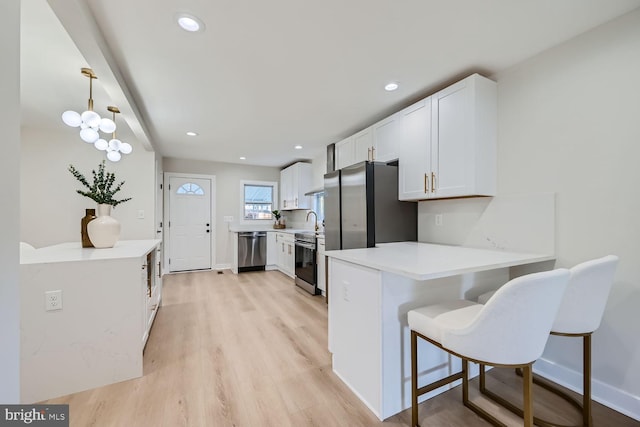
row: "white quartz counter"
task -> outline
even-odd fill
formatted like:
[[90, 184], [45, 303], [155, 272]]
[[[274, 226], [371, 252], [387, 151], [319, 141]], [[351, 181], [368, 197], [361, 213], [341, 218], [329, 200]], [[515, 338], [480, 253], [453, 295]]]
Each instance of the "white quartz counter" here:
[[398, 242], [394, 243], [377, 244], [375, 248], [325, 251], [326, 256], [346, 261], [378, 270], [390, 272], [417, 280], [427, 280], [474, 272], [552, 260], [556, 257], [552, 254], [544, 254], [512, 252], [413, 242]]
[[81, 242], [70, 242], [41, 248], [32, 250], [22, 250], [20, 260], [21, 264], [49, 263], [62, 262], [85, 261], [105, 260], [129, 258], [139, 258], [148, 253], [162, 242], [158, 239], [151, 239], [147, 240], [126, 240], [118, 241], [113, 248], [104, 248], [100, 249], [92, 248], [82, 248]]
[[304, 232], [311, 232], [314, 230], [310, 229], [287, 228], [283, 229], [275, 229], [271, 226], [249, 226], [231, 225], [228, 230], [235, 233], [246, 232], [254, 232], [258, 231], [271, 232], [283, 233], [292, 234]]

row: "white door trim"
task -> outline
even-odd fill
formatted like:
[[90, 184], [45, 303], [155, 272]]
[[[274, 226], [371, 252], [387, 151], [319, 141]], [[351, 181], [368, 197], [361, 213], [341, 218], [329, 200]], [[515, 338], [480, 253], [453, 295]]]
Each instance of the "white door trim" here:
[[[211, 251], [211, 269], [215, 269], [216, 249], [216, 245], [218, 233], [216, 218], [215, 202], [216, 198], [216, 176], [212, 175], [185, 173], [164, 172], [163, 186], [164, 196], [164, 217], [165, 225], [169, 224], [171, 219], [170, 214], [169, 197], [170, 199], [169, 188], [170, 178], [192, 178], [207, 179], [211, 180], [211, 222], [213, 231], [210, 235]], [[169, 272], [169, 258], [171, 241], [170, 240], [170, 232], [164, 233], [164, 248], [163, 263], [168, 267], [164, 270]], [[167, 230], [168, 226], [163, 228]]]

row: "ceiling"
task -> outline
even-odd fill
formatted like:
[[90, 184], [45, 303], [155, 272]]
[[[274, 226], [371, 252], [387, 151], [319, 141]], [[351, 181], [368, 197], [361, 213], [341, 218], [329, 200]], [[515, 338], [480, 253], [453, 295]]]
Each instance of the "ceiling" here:
[[[491, 75], [640, 6], [640, 0], [480, 0], [329, 0], [310, 2], [297, 0], [251, 1], [225, 0], [24, 0], [22, 18], [22, 81], [23, 125], [63, 129], [59, 114], [66, 109], [83, 110], [88, 97], [88, 80], [80, 74], [80, 67], [92, 66], [99, 78], [94, 87], [95, 111], [106, 113], [106, 105], [117, 105], [122, 112], [121, 139], [134, 137], [142, 145], [156, 149], [164, 156], [281, 167], [299, 159], [310, 159], [324, 152], [326, 145], [342, 139], [422, 97], [472, 72]], [[205, 23], [205, 32], [188, 33], [178, 27], [174, 18], [179, 11], [195, 15]], [[400, 89], [387, 93], [382, 87], [389, 81], [399, 81]], [[198, 132], [198, 136], [188, 137], [186, 131]]]

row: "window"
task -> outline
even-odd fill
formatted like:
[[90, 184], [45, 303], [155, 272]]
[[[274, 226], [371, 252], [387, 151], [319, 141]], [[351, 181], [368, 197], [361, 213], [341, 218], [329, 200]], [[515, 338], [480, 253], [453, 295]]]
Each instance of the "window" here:
[[323, 224], [324, 218], [324, 192], [321, 192], [314, 195], [313, 194], [312, 206], [312, 210], [317, 213], [318, 218], [318, 222], [319, 224]]
[[242, 216], [244, 220], [272, 220], [273, 216], [272, 211], [276, 209], [275, 204], [277, 188], [277, 184], [270, 182], [242, 182], [243, 201]]
[[204, 195], [204, 192], [202, 188], [198, 185], [194, 183], [186, 183], [182, 185], [177, 189], [176, 193], [182, 195]]

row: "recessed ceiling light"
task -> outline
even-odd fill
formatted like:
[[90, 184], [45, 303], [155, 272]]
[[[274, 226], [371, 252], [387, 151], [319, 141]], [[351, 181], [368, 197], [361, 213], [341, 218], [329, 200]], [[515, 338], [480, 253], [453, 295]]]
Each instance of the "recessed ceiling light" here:
[[178, 25], [186, 31], [191, 32], [195, 32], [204, 31], [205, 26], [201, 20], [194, 16], [189, 14], [183, 13], [179, 13], [176, 17]]
[[296, 145], [294, 148], [298, 150], [302, 149], [303, 147], [300, 145]]
[[185, 133], [189, 136], [195, 136], [199, 135], [195, 132], [190, 131]]
[[242, 156], [238, 159], [242, 160], [246, 160], [246, 157]]
[[385, 85], [384, 89], [387, 91], [393, 91], [397, 90], [399, 86], [398, 83], [394, 82], [391, 82], [386, 85]]

